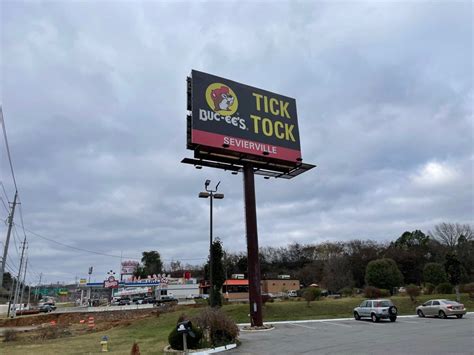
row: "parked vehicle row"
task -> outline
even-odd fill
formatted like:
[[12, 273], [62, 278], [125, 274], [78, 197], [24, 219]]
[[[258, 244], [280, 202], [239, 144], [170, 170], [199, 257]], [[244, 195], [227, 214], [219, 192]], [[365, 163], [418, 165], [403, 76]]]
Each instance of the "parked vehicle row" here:
[[[391, 300], [385, 299], [377, 299], [375, 300], [364, 300], [358, 307], [354, 308], [353, 313], [355, 320], [360, 320], [364, 317], [368, 317], [374, 322], [378, 322], [382, 319], [388, 319], [392, 322], [396, 321], [398, 313], [398, 310]], [[463, 304], [451, 300], [441, 299], [434, 300], [430, 300], [417, 307], [416, 311], [419, 317], [433, 316], [441, 318], [446, 318], [449, 316], [455, 316], [458, 318], [462, 318], [467, 312]]]
[[111, 303], [112, 306], [120, 306], [145, 304], [157, 304], [173, 302], [179, 301], [175, 298], [171, 296], [163, 296], [159, 299], [155, 299], [154, 297], [137, 297], [132, 299], [128, 297], [118, 298], [114, 299]]

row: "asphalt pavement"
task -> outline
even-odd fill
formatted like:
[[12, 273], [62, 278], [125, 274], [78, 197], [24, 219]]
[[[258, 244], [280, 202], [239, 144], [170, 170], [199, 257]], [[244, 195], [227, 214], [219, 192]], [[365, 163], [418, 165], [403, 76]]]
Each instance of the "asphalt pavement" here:
[[431, 318], [419, 318], [415, 316], [400, 316], [395, 323], [382, 320], [377, 323], [373, 323], [369, 320], [339, 319], [310, 321], [273, 323], [276, 329], [265, 331], [240, 331], [241, 346], [225, 353], [232, 354], [377, 354], [474, 354], [474, 313], [471, 312], [462, 319], [452, 318], [447, 319]]

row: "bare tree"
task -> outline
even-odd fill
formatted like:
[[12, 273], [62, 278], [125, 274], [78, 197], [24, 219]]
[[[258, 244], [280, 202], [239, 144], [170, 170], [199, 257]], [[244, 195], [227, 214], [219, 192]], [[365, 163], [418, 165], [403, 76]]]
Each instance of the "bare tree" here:
[[453, 249], [458, 245], [459, 238], [463, 236], [467, 241], [474, 240], [474, 235], [473, 230], [469, 224], [450, 223], [444, 223], [444, 222], [435, 226], [433, 232], [429, 231], [429, 235], [433, 238]]

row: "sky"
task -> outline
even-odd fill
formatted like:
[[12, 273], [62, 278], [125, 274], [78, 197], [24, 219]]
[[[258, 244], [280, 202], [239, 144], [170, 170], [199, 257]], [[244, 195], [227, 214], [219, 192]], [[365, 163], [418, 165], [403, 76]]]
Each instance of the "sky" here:
[[[291, 180], [256, 177], [259, 247], [364, 239], [384, 242], [394, 240], [405, 231], [428, 231], [441, 222], [472, 224], [474, 215], [473, 36], [473, 6], [471, 1], [328, 2], [312, 1], [182, 1], [5, 1], [1, 2], [1, 58], [0, 97], [21, 204], [7, 260], [11, 272], [18, 269], [20, 243], [25, 233], [28, 241], [28, 281], [66, 282], [87, 276], [88, 266], [94, 266], [93, 280], [102, 281], [109, 269], [118, 272], [120, 259], [140, 259], [142, 251], [158, 250], [165, 263], [178, 259], [183, 264], [204, 264], [209, 248], [209, 201], [197, 197], [209, 178], [226, 197], [214, 202], [214, 233], [229, 252], [246, 252], [242, 175], [209, 168], [199, 170], [179, 162], [193, 153], [186, 149], [186, 78], [193, 69], [296, 98], [303, 161], [318, 167]], [[11, 202], [15, 191], [3, 137], [0, 141], [2, 195], [0, 219], [7, 219], [7, 200]], [[69, 248], [57, 243], [116, 256], [104, 256]], [[7, 228], [3, 222], [0, 227], [2, 250]], [[21, 229], [22, 216], [26, 232]]]

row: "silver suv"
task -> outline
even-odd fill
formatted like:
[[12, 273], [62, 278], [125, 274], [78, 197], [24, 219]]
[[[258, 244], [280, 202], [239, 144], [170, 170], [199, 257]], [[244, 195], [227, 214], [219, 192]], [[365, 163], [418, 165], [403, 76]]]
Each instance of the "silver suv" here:
[[391, 322], [395, 322], [397, 317], [398, 311], [396, 307], [391, 300], [383, 299], [376, 300], [364, 300], [358, 307], [354, 308], [353, 314], [355, 319], [359, 320], [363, 317], [370, 317], [373, 322], [377, 322], [381, 319], [390, 319]]

